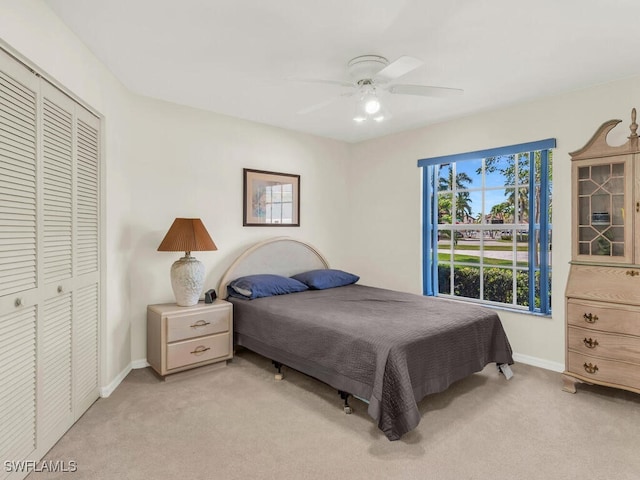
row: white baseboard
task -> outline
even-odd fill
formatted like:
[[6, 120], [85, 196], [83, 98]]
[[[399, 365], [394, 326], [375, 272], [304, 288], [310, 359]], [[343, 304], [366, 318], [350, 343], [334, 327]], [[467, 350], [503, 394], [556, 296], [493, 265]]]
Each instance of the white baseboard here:
[[513, 357], [515, 361], [526, 364], [557, 372], [563, 372], [565, 368], [564, 364], [522, 354], [514, 353]]
[[146, 359], [141, 359], [133, 361], [132, 361], [131, 365], [132, 369], [138, 369], [145, 368], [150, 366]]
[[105, 398], [110, 396], [124, 379], [130, 373], [132, 369], [136, 369], [145, 368], [149, 366], [149, 364], [146, 359], [140, 359], [132, 362], [119, 373], [109, 385], [100, 388], [100, 397]]
[[110, 396], [129, 373], [132, 369], [132, 365], [130, 364], [124, 369], [111, 381], [109, 385], [100, 388], [100, 397], [105, 398]]

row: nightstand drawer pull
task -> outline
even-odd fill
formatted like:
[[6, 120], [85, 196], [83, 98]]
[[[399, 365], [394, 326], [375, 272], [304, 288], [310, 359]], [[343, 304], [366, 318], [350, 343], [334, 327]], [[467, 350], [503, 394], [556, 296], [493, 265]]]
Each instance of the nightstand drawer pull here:
[[583, 341], [584, 345], [588, 348], [592, 349], [599, 345], [598, 341], [596, 340], [592, 340], [591, 338], [587, 339], [586, 336]]
[[592, 315], [592, 313], [584, 313], [583, 316], [584, 320], [588, 323], [594, 323], [598, 320], [598, 316], [596, 315]]
[[624, 273], [626, 273], [626, 275], [631, 276], [631, 277], [640, 275], [640, 272], [633, 270], [628, 270]]
[[196, 355], [200, 355], [207, 351], [211, 349], [210, 347], [206, 347], [201, 345], [202, 346], [198, 346], [195, 350], [190, 352], [192, 354]]
[[202, 327], [210, 324], [211, 323], [204, 320], [200, 320], [195, 323], [189, 326], [192, 328]]
[[598, 370], [598, 369], [597, 365], [593, 365], [590, 363], [587, 364], [586, 361], [583, 366], [586, 372], [591, 374], [595, 374]]
[[[184, 312], [172, 313], [166, 316], [167, 342], [173, 342], [192, 339], [196, 337], [204, 336], [227, 332], [230, 330], [232, 312], [230, 308], [221, 307], [214, 303], [212, 307], [208, 307], [208, 311]], [[188, 354], [191, 349], [182, 353]]]

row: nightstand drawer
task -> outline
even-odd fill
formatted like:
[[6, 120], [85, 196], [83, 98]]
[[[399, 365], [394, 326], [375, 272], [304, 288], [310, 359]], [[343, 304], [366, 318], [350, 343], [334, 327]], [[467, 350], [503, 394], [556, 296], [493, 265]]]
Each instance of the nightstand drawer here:
[[172, 342], [229, 331], [229, 310], [226, 308], [204, 311], [199, 311], [187, 314], [183, 312], [176, 316], [170, 315], [167, 316], [167, 341]]
[[221, 357], [226, 357], [230, 355], [230, 333], [226, 333], [171, 344], [167, 345], [167, 351], [166, 366], [168, 370]]

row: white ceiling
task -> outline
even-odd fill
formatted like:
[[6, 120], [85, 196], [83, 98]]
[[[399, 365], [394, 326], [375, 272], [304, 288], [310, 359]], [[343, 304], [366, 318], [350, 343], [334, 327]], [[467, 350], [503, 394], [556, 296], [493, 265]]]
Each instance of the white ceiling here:
[[[304, 0], [44, 0], [61, 18], [130, 90], [139, 94], [298, 131], [351, 142], [356, 142], [476, 112], [640, 74], [640, 1], [632, 0]], [[425, 64], [402, 78], [401, 83], [432, 85], [465, 89], [463, 97], [433, 98], [385, 94], [381, 99], [393, 117], [381, 124], [352, 122], [355, 98], [339, 96], [349, 89], [334, 85], [294, 82], [291, 78], [349, 80], [345, 65], [353, 57], [368, 54], [382, 55], [392, 61], [404, 54], [420, 58]], [[302, 115], [298, 111], [332, 98], [338, 98], [324, 108]]]

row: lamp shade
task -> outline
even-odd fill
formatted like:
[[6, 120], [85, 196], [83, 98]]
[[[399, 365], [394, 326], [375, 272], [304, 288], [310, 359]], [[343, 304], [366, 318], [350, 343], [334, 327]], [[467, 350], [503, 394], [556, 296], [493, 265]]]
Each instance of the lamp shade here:
[[216, 246], [202, 222], [199, 218], [176, 218], [161, 243], [157, 250], [160, 251], [182, 251], [186, 252], [197, 251], [210, 251], [217, 250]]
[[192, 306], [197, 304], [203, 289], [205, 269], [202, 263], [189, 254], [193, 251], [205, 251], [218, 250], [200, 219], [184, 218], [176, 218], [160, 245], [157, 251], [184, 251], [186, 255], [175, 262], [171, 268], [171, 283], [178, 306]]

